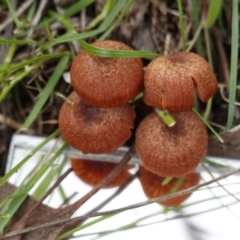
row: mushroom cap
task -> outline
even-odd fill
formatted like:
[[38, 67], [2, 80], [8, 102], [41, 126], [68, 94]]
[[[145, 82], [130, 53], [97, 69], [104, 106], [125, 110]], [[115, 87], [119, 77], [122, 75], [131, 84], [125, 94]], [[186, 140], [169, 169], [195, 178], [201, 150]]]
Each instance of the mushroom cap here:
[[[75, 158], [71, 158], [71, 165], [76, 175], [83, 181], [88, 184], [92, 186], [96, 185], [102, 180], [115, 168], [117, 164], [115, 163], [104, 162], [89, 160], [79, 159]], [[109, 188], [113, 187], [120, 186], [130, 179], [131, 175], [128, 170], [130, 166], [126, 166], [118, 175], [107, 184], [104, 188]]]
[[217, 80], [207, 61], [201, 57], [193, 53], [183, 52], [173, 54], [156, 58], [147, 66], [144, 75], [144, 100], [147, 105], [158, 107], [158, 108], [170, 111], [183, 111], [191, 109], [194, 105], [194, 87], [196, 87], [199, 98], [204, 102], [205, 102], [215, 94], [217, 90]]
[[164, 177], [170, 176], [171, 177], [181, 177], [186, 175], [191, 172], [193, 172], [201, 160], [207, 154], [208, 136], [206, 128], [203, 122], [199, 119], [195, 113], [190, 110], [183, 112], [173, 112], [171, 114], [176, 121], [176, 124], [172, 127], [168, 127], [156, 113], [154, 112], [147, 116], [139, 125], [136, 132], [136, 150], [145, 168], [150, 171]]
[[133, 128], [135, 115], [134, 109], [128, 104], [112, 108], [101, 108], [93, 106], [74, 92], [70, 94], [68, 99], [72, 104], [65, 102], [62, 107], [59, 114], [59, 128], [63, 138], [74, 148], [80, 150], [84, 153], [108, 153], [113, 151], [124, 144], [131, 135], [131, 128]]
[[[139, 172], [139, 179], [145, 194], [148, 198], [154, 198], [166, 195], [171, 193], [172, 190], [175, 186], [177, 184], [178, 178], [173, 178], [170, 182], [165, 185], [161, 185], [164, 179], [165, 178], [146, 170], [142, 167], [140, 167]], [[184, 177], [182, 184], [178, 187], [177, 191], [183, 190], [196, 185], [200, 182], [200, 174], [198, 173], [190, 173]], [[159, 204], [170, 207], [178, 206], [188, 198], [189, 198], [191, 194], [192, 193], [188, 194], [181, 195], [158, 202]]]
[[[141, 58], [113, 58], [99, 57], [91, 55], [84, 50], [81, 50], [74, 60], [72, 64], [70, 72], [71, 76], [71, 83], [77, 94], [81, 96], [94, 106], [103, 107], [105, 108], [118, 106], [126, 103], [130, 100], [133, 100], [141, 90], [143, 83], [143, 64]], [[109, 40], [94, 43], [91, 45], [105, 49], [120, 50], [133, 50], [130, 47], [120, 42]]]

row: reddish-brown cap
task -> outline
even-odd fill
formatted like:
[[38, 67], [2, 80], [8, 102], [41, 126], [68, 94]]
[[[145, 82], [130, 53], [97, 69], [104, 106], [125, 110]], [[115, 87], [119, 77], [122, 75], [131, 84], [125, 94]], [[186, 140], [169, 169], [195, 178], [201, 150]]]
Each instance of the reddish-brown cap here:
[[194, 87], [196, 87], [199, 98], [204, 102], [205, 102], [215, 94], [217, 89], [217, 80], [211, 68], [205, 59], [193, 53], [181, 52], [170, 55], [159, 57], [152, 61], [146, 68], [144, 75], [144, 100], [147, 105], [158, 107], [158, 108], [170, 111], [182, 111], [191, 109], [194, 105]]
[[[117, 164], [113, 163], [95, 161], [91, 160], [86, 160], [74, 158], [71, 158], [71, 165], [75, 173], [81, 180], [90, 185], [94, 186], [96, 185], [102, 180], [115, 168]], [[120, 186], [130, 179], [131, 175], [128, 170], [130, 166], [126, 166], [118, 175], [105, 186], [105, 188], [109, 188], [113, 187]]]
[[208, 137], [206, 128], [203, 122], [199, 119], [195, 113], [190, 110], [188, 111], [170, 113], [176, 121], [176, 124], [172, 127], [168, 127], [155, 112], [147, 116], [139, 125], [136, 132], [136, 150], [145, 168], [150, 171], [164, 177], [168, 176], [175, 177], [181, 177], [186, 175], [191, 172], [193, 172], [201, 160], [206, 155], [207, 151]]
[[[179, 179], [178, 178], [174, 178], [167, 184], [163, 186], [162, 183], [164, 179], [164, 177], [162, 177], [149, 171], [148, 171], [142, 167], [140, 167], [139, 172], [140, 172], [139, 179], [145, 194], [148, 198], [154, 198], [170, 194], [175, 187]], [[183, 181], [176, 191], [178, 191], [183, 190], [196, 185], [200, 182], [200, 175], [197, 173], [191, 173], [185, 176]], [[187, 199], [192, 194], [186, 194], [182, 195], [165, 200], [159, 202], [159, 204], [170, 207], [178, 206], [179, 205]]]
[[[143, 64], [141, 58], [112, 58], [98, 57], [88, 54], [85, 50], [81, 50], [81, 52], [77, 55], [72, 64], [70, 72], [72, 85], [77, 94], [81, 96], [93, 105], [100, 107], [113, 107], [128, 103], [128, 101], [134, 99], [141, 90], [143, 83]], [[94, 43], [91, 45], [105, 49], [120, 50], [133, 50], [130, 47], [120, 42], [109, 40]]]
[[82, 151], [84, 153], [107, 153], [115, 150], [119, 147], [122, 146], [131, 135], [131, 128], [133, 128], [135, 115], [134, 109], [128, 104], [112, 108], [99, 108], [91, 105], [86, 101], [74, 92], [67, 98], [72, 104], [65, 102], [62, 107], [59, 114], [59, 128], [63, 137], [72, 147]]

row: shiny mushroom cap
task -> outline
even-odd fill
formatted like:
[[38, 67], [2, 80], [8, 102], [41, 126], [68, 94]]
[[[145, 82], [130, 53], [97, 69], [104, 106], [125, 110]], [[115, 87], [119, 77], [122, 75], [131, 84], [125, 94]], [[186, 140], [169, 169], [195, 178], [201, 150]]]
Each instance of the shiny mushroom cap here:
[[[103, 162], [90, 160], [86, 160], [74, 158], [71, 158], [71, 165], [73, 169], [75, 174], [83, 181], [88, 184], [92, 186], [96, 185], [101, 181], [115, 168], [117, 164], [115, 163]], [[105, 188], [108, 188], [120, 186], [125, 183], [130, 179], [131, 175], [128, 170], [130, 166], [126, 166], [118, 175], [105, 186]]]
[[199, 119], [195, 113], [190, 110], [183, 112], [175, 112], [171, 113], [176, 122], [176, 124], [172, 127], [168, 127], [155, 112], [149, 115], [141, 122], [136, 131], [136, 150], [145, 168], [150, 171], [164, 177], [170, 176], [171, 177], [181, 177], [186, 175], [194, 170], [206, 154], [207, 153], [208, 137], [206, 128], [203, 122]]
[[[178, 178], [173, 178], [170, 182], [165, 185], [161, 185], [164, 179], [165, 178], [146, 170], [142, 167], [140, 167], [139, 172], [139, 179], [142, 187], [145, 194], [148, 198], [154, 198], [167, 195], [168, 194], [172, 193], [172, 190], [176, 187], [176, 183], [177, 185], [179, 180]], [[191, 173], [187, 175], [186, 175], [182, 181], [181, 185], [175, 190], [178, 191], [183, 190], [196, 185], [200, 182], [200, 175], [197, 173]], [[183, 202], [188, 198], [189, 198], [191, 194], [183, 194], [185, 195], [180, 195], [176, 197], [170, 198], [169, 199], [158, 202], [160, 204], [168, 207], [172, 207], [180, 205]]]
[[72, 147], [82, 151], [84, 153], [108, 153], [113, 151], [124, 144], [131, 135], [131, 128], [133, 128], [135, 115], [134, 109], [128, 104], [112, 108], [100, 108], [93, 106], [75, 93], [74, 91], [67, 99], [72, 103], [65, 102], [62, 107], [59, 114], [59, 128], [63, 137]]
[[[143, 83], [143, 64], [141, 58], [114, 58], [98, 57], [91, 55], [84, 50], [81, 50], [74, 60], [72, 64], [70, 72], [72, 85], [77, 94], [81, 96], [91, 104], [95, 106], [107, 108], [108, 107], [113, 107], [128, 103], [129, 100], [133, 100], [141, 90]], [[105, 49], [120, 50], [133, 50], [130, 47], [120, 42], [109, 40], [94, 43], [91, 45]]]
[[191, 109], [194, 105], [194, 88], [196, 87], [199, 98], [204, 102], [205, 102], [215, 94], [217, 89], [217, 80], [212, 70], [206, 60], [199, 56], [193, 53], [184, 52], [181, 52], [170, 55], [159, 57], [152, 61], [146, 68], [144, 75], [144, 100], [147, 105], [157, 107], [164, 110], [173, 111], [183, 111]]

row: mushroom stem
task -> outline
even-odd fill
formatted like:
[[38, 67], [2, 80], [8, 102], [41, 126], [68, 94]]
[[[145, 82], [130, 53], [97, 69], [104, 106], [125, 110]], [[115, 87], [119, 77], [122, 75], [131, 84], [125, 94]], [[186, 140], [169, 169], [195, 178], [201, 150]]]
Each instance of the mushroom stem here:
[[167, 111], [163, 111], [157, 108], [154, 108], [154, 110], [161, 118], [168, 127], [173, 127], [176, 123], [176, 122], [173, 118]]

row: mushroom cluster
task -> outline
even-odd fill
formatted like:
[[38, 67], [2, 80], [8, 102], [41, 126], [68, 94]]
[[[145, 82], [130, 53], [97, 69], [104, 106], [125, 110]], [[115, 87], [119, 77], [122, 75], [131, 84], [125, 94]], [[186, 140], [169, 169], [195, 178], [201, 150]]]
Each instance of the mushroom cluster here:
[[[73, 147], [85, 153], [108, 153], [114, 151], [125, 143], [131, 135], [131, 130], [134, 126], [135, 113], [133, 108], [128, 102], [136, 97], [142, 88], [143, 80], [143, 64], [141, 58], [108, 58], [98, 57], [91, 55], [82, 49], [73, 62], [70, 70], [71, 82], [74, 92], [70, 94], [68, 100], [63, 105], [60, 111], [59, 118], [59, 128], [64, 139]], [[121, 50], [131, 50], [131, 48], [120, 42], [107, 40], [94, 43], [93, 45], [104, 49]]]
[[[59, 115], [59, 128], [64, 139], [73, 147], [85, 153], [109, 153], [123, 145], [132, 135], [132, 129], [135, 127], [135, 148], [144, 168], [140, 167], [140, 181], [147, 196], [155, 197], [156, 193], [160, 195], [166, 194], [178, 178], [185, 177], [183, 185], [180, 189], [197, 184], [199, 180], [199, 176], [193, 172], [207, 152], [208, 135], [205, 125], [191, 109], [194, 105], [195, 95], [195, 87], [200, 100], [206, 102], [214, 95], [217, 89], [217, 80], [208, 63], [201, 57], [193, 53], [181, 52], [170, 55], [159, 57], [150, 62], [144, 72], [142, 58], [110, 58], [94, 56], [82, 49], [72, 63], [70, 73], [72, 86], [74, 90], [63, 105]], [[93, 185], [103, 178], [108, 170], [113, 168], [113, 165], [97, 162], [89, 163], [85, 161], [72, 159], [72, 166], [76, 174], [86, 182]], [[157, 113], [153, 111], [145, 116], [138, 126], [135, 126], [139, 116], [135, 120], [136, 114], [134, 109], [130, 102], [143, 90], [143, 102], [146, 107], [158, 108], [170, 113], [177, 122], [172, 128], [166, 125]], [[120, 42], [109, 40], [93, 43], [92, 45], [103, 49], [120, 50], [131, 50], [132, 48]], [[150, 181], [162, 181], [165, 177], [172, 177], [171, 184], [163, 189], [155, 189], [155, 195], [151, 195], [146, 183]], [[170, 202], [162, 202], [170, 207], [175, 202], [180, 203], [189, 196], [184, 196], [178, 200], [174, 198]], [[129, 178], [128, 168], [119, 177], [121, 184]], [[88, 176], [98, 175], [89, 181]], [[114, 180], [107, 186], [115, 186]]]
[[146, 169], [163, 177], [173, 177], [177, 178], [185, 176], [194, 171], [197, 166], [207, 152], [208, 136], [206, 128], [204, 124], [191, 109], [194, 104], [194, 87], [196, 87], [199, 98], [205, 102], [214, 95], [217, 89], [217, 81], [215, 76], [208, 63], [202, 58], [196, 54], [184, 52], [180, 52], [174, 54], [157, 58], [150, 63], [146, 68], [144, 75], [144, 101], [147, 105], [159, 108], [166, 111], [169, 111], [176, 121], [174, 126], [168, 127], [159, 117], [155, 112], [147, 116], [139, 125], [136, 132], [136, 150], [143, 164]]

